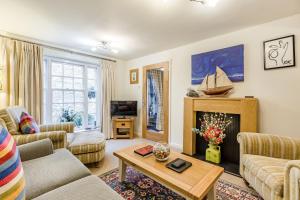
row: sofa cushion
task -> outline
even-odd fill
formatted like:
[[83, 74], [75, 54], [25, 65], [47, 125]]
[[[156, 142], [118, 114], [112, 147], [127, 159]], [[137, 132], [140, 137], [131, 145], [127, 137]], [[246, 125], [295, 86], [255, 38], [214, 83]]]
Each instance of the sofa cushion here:
[[76, 158], [66, 149], [60, 149], [54, 152], [56, 153], [43, 157], [23, 162], [26, 183], [26, 199], [31, 199], [41, 195], [42, 194], [79, 179], [91, 175], [90, 171]]
[[83, 178], [56, 189], [40, 196], [34, 199], [35, 200], [89, 200], [120, 200], [124, 199], [120, 196], [100, 179], [99, 177], [95, 176], [89, 176], [84, 178]]
[[17, 150], [16, 144], [13, 138], [6, 129], [0, 126], [0, 199], [25, 199], [25, 184], [23, 168], [21, 162], [18, 149]]
[[19, 125], [20, 127], [20, 131], [21, 129], [22, 134], [28, 134], [39, 133], [40, 131], [40, 130], [36, 122], [32, 116], [25, 112], [22, 112]]
[[0, 112], [0, 118], [4, 120], [7, 128], [10, 134], [15, 135], [13, 134], [18, 134], [18, 130], [19, 128], [15, 123], [15, 122], [12, 118], [7, 109], [1, 109]]
[[68, 148], [74, 155], [79, 154], [89, 153], [98, 152], [105, 148], [105, 139], [104, 135], [99, 132], [79, 132], [75, 133], [71, 133], [67, 134]]
[[5, 122], [1, 117], [0, 120], [0, 127], [1, 125], [4, 129], [8, 130]]
[[244, 167], [251, 173], [253, 177], [256, 177], [262, 182], [270, 188], [270, 189], [275, 191], [277, 195], [283, 196], [284, 174], [285, 167], [287, 163], [289, 160], [284, 159], [274, 158], [256, 155], [244, 154], [241, 161]]

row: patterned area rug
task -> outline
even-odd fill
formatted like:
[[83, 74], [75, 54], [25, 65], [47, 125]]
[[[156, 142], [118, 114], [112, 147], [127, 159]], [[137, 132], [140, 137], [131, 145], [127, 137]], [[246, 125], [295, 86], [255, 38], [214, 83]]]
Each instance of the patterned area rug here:
[[[119, 174], [117, 168], [100, 176], [100, 178], [114, 190], [121, 195], [124, 199], [129, 200], [183, 200], [185, 199], [174, 192], [148, 177], [142, 174], [128, 166], [126, 174], [126, 179], [122, 184], [118, 180]], [[242, 188], [238, 186], [223, 180], [219, 180], [217, 187], [217, 199], [220, 200], [263, 200], [257, 193], [250, 189]]]

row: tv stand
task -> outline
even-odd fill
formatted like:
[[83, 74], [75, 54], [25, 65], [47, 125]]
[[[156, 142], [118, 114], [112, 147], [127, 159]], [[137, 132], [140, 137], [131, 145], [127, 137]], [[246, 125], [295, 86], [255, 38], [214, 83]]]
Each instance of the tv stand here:
[[133, 139], [134, 135], [134, 118], [126, 118], [125, 116], [122, 118], [114, 118], [112, 119], [113, 129], [113, 133], [114, 139], [128, 138]]

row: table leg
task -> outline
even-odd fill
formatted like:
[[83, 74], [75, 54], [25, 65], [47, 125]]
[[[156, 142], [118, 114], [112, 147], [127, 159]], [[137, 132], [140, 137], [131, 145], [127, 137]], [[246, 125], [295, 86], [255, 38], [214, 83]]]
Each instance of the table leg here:
[[208, 192], [207, 199], [210, 200], [215, 200], [216, 198], [216, 183], [215, 183], [211, 190]]
[[119, 181], [122, 182], [125, 180], [126, 171], [126, 167], [127, 167], [124, 161], [120, 159], [119, 160]]

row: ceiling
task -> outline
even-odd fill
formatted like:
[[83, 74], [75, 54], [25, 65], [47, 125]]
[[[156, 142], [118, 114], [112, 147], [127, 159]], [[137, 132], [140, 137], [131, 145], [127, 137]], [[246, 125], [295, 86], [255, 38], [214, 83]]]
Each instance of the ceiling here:
[[300, 12], [300, 0], [220, 0], [217, 6], [213, 8], [204, 6], [199, 3], [191, 2], [187, 0], [70, 0], [0, 0], [0, 30], [33, 38], [53, 44], [75, 49], [91, 52], [91, 48], [95, 45], [97, 41], [107, 40], [112, 42], [113, 47], [120, 50], [118, 54], [102, 51], [95, 52], [104, 55], [127, 60], [160, 51], [176, 47], [207, 38], [241, 29], [250, 26], [267, 22], [276, 19], [292, 15]]

